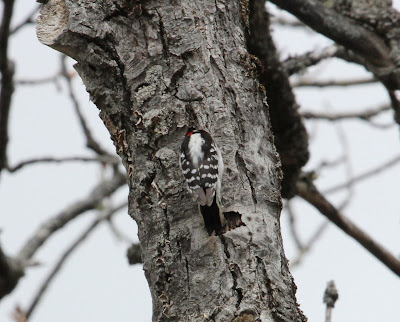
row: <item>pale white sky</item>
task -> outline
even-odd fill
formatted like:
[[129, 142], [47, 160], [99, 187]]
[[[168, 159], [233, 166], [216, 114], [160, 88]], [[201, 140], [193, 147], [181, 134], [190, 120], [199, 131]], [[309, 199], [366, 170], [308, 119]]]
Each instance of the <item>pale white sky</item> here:
[[[128, 266], [126, 258], [127, 243], [116, 240], [106, 225], [102, 225], [74, 254], [56, 278], [29, 322], [151, 321], [151, 298], [141, 265]], [[376, 321], [399, 322], [400, 280], [359, 245], [335, 227], [331, 225], [300, 266], [292, 271], [298, 288], [298, 301], [311, 322], [323, 322], [325, 309], [322, 299], [326, 283], [333, 278], [339, 291], [339, 298], [333, 313], [333, 321]], [[96, 183], [102, 170], [91, 164], [56, 165], [32, 166], [12, 175], [3, 172], [0, 184], [0, 221], [2, 247], [10, 255], [15, 254], [40, 223], [74, 201], [87, 194]], [[47, 156], [89, 155], [84, 148], [85, 143], [71, 103], [67, 97], [65, 85], [61, 82], [58, 92], [53, 84], [30, 87], [17, 86], [10, 117], [10, 143], [8, 152], [11, 165], [30, 157]], [[357, 185], [350, 205], [344, 213], [396, 255], [400, 255], [400, 208], [398, 200], [400, 165], [379, 176]], [[11, 321], [10, 314], [16, 305], [27, 306], [58, 257], [97, 215], [93, 212], [82, 216], [50, 240], [40, 251], [35, 258], [41, 263], [40, 267], [29, 269], [15, 291], [0, 303], [0, 321]], [[360, 121], [347, 121], [340, 124], [346, 134], [353, 175], [357, 175], [400, 153], [399, 130], [396, 126], [383, 130], [373, 128]], [[352, 89], [296, 89], [296, 97], [301, 106], [308, 110], [348, 111], [372, 107], [389, 99], [380, 85], [365, 85]], [[11, 39], [10, 57], [16, 62], [16, 79], [29, 79], [53, 74], [58, 68], [58, 53], [37, 42], [34, 26], [28, 26]], [[319, 125], [309, 122], [306, 126], [311, 134], [311, 159], [306, 168], [312, 169], [323, 160], [334, 160], [343, 153], [337, 130], [328, 121]], [[323, 47], [331, 42], [323, 37], [289, 28], [275, 28], [275, 37], [284, 57]], [[310, 75], [319, 79], [343, 79], [369, 75], [363, 68], [332, 59], [312, 68]], [[114, 148], [107, 132], [99, 118], [97, 109], [90, 101], [81, 81], [78, 76], [74, 81], [84, 113], [97, 139], [112, 152]], [[324, 219], [321, 215], [301, 201], [294, 201], [298, 227], [303, 239], [307, 238]], [[346, 180], [346, 168], [323, 171], [315, 183], [323, 190]], [[115, 217], [115, 223], [132, 241], [137, 241], [137, 226], [126, 213], [122, 213]], [[287, 214], [282, 214], [282, 228], [286, 254], [289, 259], [297, 254], [287, 226]], [[13, 25], [22, 20], [35, 4], [17, 0]], [[392, 123], [391, 111], [376, 119], [381, 123]], [[127, 197], [126, 187], [110, 203], [116, 204]], [[342, 193], [329, 196], [332, 201], [339, 202], [346, 196]]]

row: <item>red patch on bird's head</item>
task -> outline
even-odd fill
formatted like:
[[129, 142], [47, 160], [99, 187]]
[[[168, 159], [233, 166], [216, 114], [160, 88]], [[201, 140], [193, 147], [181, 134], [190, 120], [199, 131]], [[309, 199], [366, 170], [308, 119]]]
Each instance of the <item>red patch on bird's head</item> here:
[[190, 136], [197, 131], [196, 130], [194, 127], [189, 127], [187, 131], [186, 136]]

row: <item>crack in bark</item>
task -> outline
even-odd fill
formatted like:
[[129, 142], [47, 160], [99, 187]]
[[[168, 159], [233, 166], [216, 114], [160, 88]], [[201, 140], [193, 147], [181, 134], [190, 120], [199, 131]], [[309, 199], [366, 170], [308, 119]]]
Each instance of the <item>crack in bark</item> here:
[[190, 299], [191, 288], [190, 290], [190, 280], [189, 269], [189, 265], [186, 255], [184, 258], [185, 262], [186, 272], [187, 279], [188, 295]]
[[162, 18], [161, 14], [159, 13], [157, 9], [155, 9], [159, 18], [160, 35], [163, 52], [164, 59], [167, 65], [169, 66], [169, 62], [168, 55], [169, 51], [168, 40]]
[[262, 276], [264, 276], [266, 289], [267, 289], [267, 304], [276, 322], [290, 322], [293, 320], [290, 320], [284, 315], [280, 312], [285, 312], [285, 310], [280, 310], [280, 308], [282, 304], [275, 298], [274, 283], [270, 278], [265, 267], [264, 261], [258, 256], [256, 256], [257, 263], [260, 268], [261, 268], [262, 272]]
[[243, 298], [243, 294], [242, 289], [238, 287], [238, 283], [239, 275], [237, 271], [234, 270], [237, 269], [241, 275], [240, 269], [238, 265], [235, 263], [230, 262], [229, 260], [231, 256], [228, 249], [228, 245], [223, 235], [221, 234], [220, 233], [219, 237], [224, 247], [224, 251], [226, 258], [225, 262], [227, 264], [233, 280], [232, 290], [237, 294], [237, 301], [235, 305], [236, 309], [238, 309], [240, 305]]
[[163, 211], [165, 219], [165, 223], [164, 223], [166, 239], [169, 241], [170, 239], [170, 225], [168, 220], [168, 216], [167, 213], [168, 213], [167, 209], [164, 209], [163, 207]]
[[[103, 40], [98, 38], [94, 38], [85, 34], [75, 33], [74, 34], [79, 38], [86, 40], [89, 44], [91, 43], [99, 48], [108, 56], [109, 60], [113, 61], [117, 64], [119, 77], [122, 86], [121, 86], [123, 94], [124, 100], [128, 108], [124, 109], [121, 109], [121, 111], [129, 111], [132, 105], [131, 94], [129, 90], [128, 83], [126, 78], [124, 74], [125, 72], [125, 67], [120, 59], [116, 50], [113, 44], [116, 41], [108, 34]], [[96, 67], [92, 65], [88, 62], [86, 62], [91, 70], [96, 69]], [[123, 119], [130, 119], [129, 118], [120, 118]]]
[[155, 264], [157, 268], [158, 272], [158, 278], [154, 285], [157, 297], [162, 304], [163, 308], [161, 315], [169, 316], [169, 311], [170, 301], [168, 295], [168, 283], [171, 276], [167, 271], [167, 268], [165, 262], [166, 261], [163, 256], [163, 247], [165, 247], [165, 242], [162, 246], [160, 242], [157, 246], [157, 250], [158, 256]]
[[257, 200], [256, 196], [255, 189], [253, 186], [252, 182], [249, 175], [248, 174], [248, 170], [246, 166], [245, 162], [241, 155], [240, 156], [239, 152], [236, 152], [235, 160], [238, 167], [239, 168], [241, 168], [242, 172], [243, 173], [244, 173], [248, 180], [251, 191], [252, 199], [255, 206], [257, 204]]
[[232, 100], [234, 103], [234, 107], [235, 113], [237, 113], [238, 114], [236, 118], [235, 118], [237, 126], [238, 126], [239, 137], [240, 139], [239, 141], [240, 143], [245, 142], [245, 137], [244, 135], [245, 131], [240, 121], [241, 120], [243, 119], [243, 116], [241, 112], [240, 108], [237, 103], [236, 96], [235, 92], [230, 88], [228, 86], [226, 89], [231, 95], [233, 99]]
[[231, 272], [233, 279], [233, 284], [232, 288], [237, 292], [237, 301], [235, 305], [237, 309], [238, 309], [240, 305], [243, 298], [243, 294], [242, 289], [238, 287], [238, 285], [237, 280], [239, 279], [239, 275], [241, 275], [241, 272], [239, 266], [236, 264], [232, 263], [229, 268]]
[[[267, 293], [267, 303], [268, 307], [271, 311], [274, 317], [276, 317], [275, 314], [275, 308], [277, 303], [274, 303], [274, 298], [272, 290], [271, 280], [269, 278], [265, 267], [263, 261], [260, 257], [256, 256], [257, 263], [259, 267], [262, 271], [262, 276], [266, 277], [265, 278]], [[264, 291], [263, 294], [265, 294]], [[278, 320], [281, 321], [281, 319]]]

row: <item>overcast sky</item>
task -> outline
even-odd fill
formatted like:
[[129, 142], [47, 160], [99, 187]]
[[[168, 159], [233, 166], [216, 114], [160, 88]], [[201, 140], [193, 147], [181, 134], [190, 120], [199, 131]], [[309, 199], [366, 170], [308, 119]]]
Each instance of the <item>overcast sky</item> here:
[[[151, 321], [151, 298], [141, 265], [129, 266], [125, 255], [128, 244], [116, 238], [104, 223], [74, 254], [56, 278], [29, 322], [57, 321], [62, 322]], [[311, 322], [323, 322], [325, 309], [322, 299], [327, 282], [334, 279], [339, 292], [339, 298], [333, 313], [333, 321], [376, 321], [399, 322], [400, 279], [354, 241], [335, 227], [331, 225], [299, 267], [292, 270], [298, 289], [298, 301]], [[14, 174], [2, 173], [0, 184], [0, 213], [1, 243], [5, 252], [11, 255], [15, 254], [40, 223], [68, 205], [88, 194], [103, 173], [97, 165], [73, 163], [66, 165], [32, 166]], [[89, 155], [72, 105], [67, 96], [65, 83], [60, 82], [58, 89], [54, 84], [16, 87], [10, 118], [10, 141], [8, 152], [11, 165], [34, 156], [55, 156]], [[335, 126], [328, 122], [317, 124], [310, 121], [307, 125], [311, 138], [311, 158], [306, 168], [312, 170], [323, 161], [335, 160], [344, 154], [343, 140], [340, 133], [345, 133], [352, 174], [357, 175], [382, 163], [400, 153], [399, 131], [397, 125], [383, 130], [372, 127], [361, 121], [347, 121]], [[399, 200], [400, 166], [396, 166], [379, 176], [357, 185], [350, 204], [344, 213], [397, 256], [400, 255], [400, 205]], [[11, 321], [10, 314], [17, 305], [27, 308], [37, 290], [59, 256], [96, 216], [96, 212], [89, 212], [70, 224], [47, 243], [34, 258], [41, 263], [39, 267], [29, 269], [15, 291], [0, 303], [0, 321]], [[381, 85], [363, 85], [356, 88], [306, 89], [296, 90], [296, 98], [304, 110], [335, 111], [359, 110], [389, 101], [387, 95]], [[16, 63], [16, 80], [29, 79], [53, 75], [58, 70], [59, 54], [53, 50], [40, 44], [35, 35], [35, 28], [31, 25], [23, 29], [11, 39], [10, 56]], [[274, 34], [283, 57], [321, 48], [331, 43], [326, 38], [291, 28], [275, 27]], [[75, 76], [74, 83], [85, 115], [97, 139], [111, 151], [116, 151], [98, 115], [98, 110], [90, 101], [80, 78]], [[369, 75], [363, 68], [333, 59], [311, 69], [309, 77], [321, 79], [346, 79]], [[306, 240], [325, 219], [302, 201], [295, 200], [294, 205], [300, 235]], [[321, 191], [347, 180], [348, 166], [321, 172], [316, 182]], [[115, 217], [116, 226], [132, 241], [137, 241], [137, 226], [124, 211]], [[287, 216], [284, 212], [281, 219], [286, 256], [290, 259], [297, 255], [291, 235], [287, 227]], [[17, 0], [13, 21], [14, 25], [26, 17], [36, 3]], [[127, 188], [122, 188], [110, 203], [115, 205], [127, 198]], [[382, 124], [394, 123], [392, 113], [388, 112], [376, 119]], [[339, 203], [347, 194], [329, 195], [330, 200]], [[400, 1], [394, 1], [396, 7], [400, 8]], [[72, 71], [73, 59], [68, 61]]]

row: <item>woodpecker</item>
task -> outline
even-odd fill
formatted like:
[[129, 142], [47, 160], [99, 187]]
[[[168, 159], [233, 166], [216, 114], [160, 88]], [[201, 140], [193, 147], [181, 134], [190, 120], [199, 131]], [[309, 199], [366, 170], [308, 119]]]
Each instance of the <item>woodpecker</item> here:
[[203, 130], [197, 130], [190, 127], [187, 132], [181, 146], [180, 165], [187, 184], [188, 189], [192, 196], [193, 200], [198, 202], [204, 221], [207, 230], [210, 236], [213, 232], [220, 233], [225, 220], [222, 211], [220, 200], [221, 183], [224, 166], [221, 152], [217, 146], [209, 133]]

